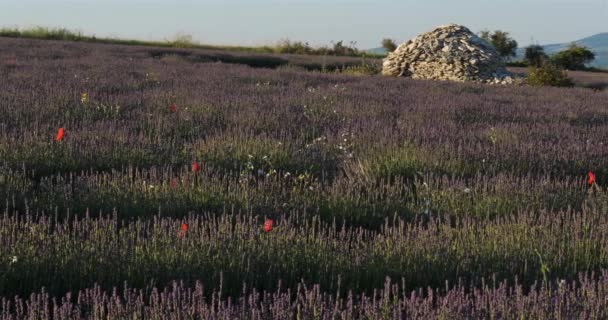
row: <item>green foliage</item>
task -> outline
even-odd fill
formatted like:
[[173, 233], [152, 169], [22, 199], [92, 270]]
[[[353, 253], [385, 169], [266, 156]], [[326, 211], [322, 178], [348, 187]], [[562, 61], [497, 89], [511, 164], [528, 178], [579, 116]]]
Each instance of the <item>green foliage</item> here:
[[381, 42], [382, 47], [388, 51], [386, 52], [393, 52], [395, 49], [396, 51], [397, 46], [394, 40], [393, 40], [389, 38], [384, 38]]
[[380, 73], [381, 72], [381, 68], [377, 65], [376, 65], [369, 63], [364, 63], [366, 62], [362, 63], [363, 64], [352, 66], [348, 66], [345, 68], [341, 70], [341, 73], [352, 75], [360, 76], [365, 75], [375, 75]]
[[4, 28], [0, 30], [0, 36], [14, 37], [38, 38], [42, 39], [63, 40], [80, 41], [86, 37], [79, 31], [71, 31], [67, 29], [63, 28], [50, 28], [37, 26], [28, 29]]
[[543, 65], [549, 59], [548, 55], [544, 52], [544, 48], [539, 45], [531, 45], [525, 48], [525, 53], [524, 60], [527, 64], [529, 66], [539, 67]]
[[292, 41], [288, 39], [283, 39], [277, 43], [277, 45], [273, 48], [273, 52], [277, 53], [286, 54], [318, 55], [354, 56], [358, 56], [363, 55], [355, 47], [355, 43], [351, 41], [350, 45], [344, 45], [343, 41], [340, 41], [333, 43], [332, 47], [322, 46], [316, 48], [311, 46], [308, 42], [296, 41]]
[[398, 177], [414, 178], [420, 175], [424, 165], [424, 153], [411, 146], [403, 146], [405, 147], [393, 148], [372, 154], [369, 158], [360, 161], [352, 167], [352, 172], [365, 180], [377, 181], [381, 179], [387, 180], [392, 180]]
[[566, 72], [557, 66], [551, 63], [546, 63], [540, 67], [529, 67], [528, 72], [527, 83], [534, 86], [550, 86], [565, 87], [569, 87], [573, 86], [573, 82], [568, 76]]
[[248, 173], [257, 174], [259, 169], [265, 175], [275, 170], [290, 171], [297, 171], [297, 165], [296, 160], [291, 154], [289, 147], [276, 140], [259, 137], [246, 138], [236, 137], [226, 137], [222, 138], [209, 139], [197, 148], [196, 158], [200, 159], [214, 167], [229, 171], [238, 171], [247, 170]]
[[291, 41], [288, 39], [283, 39], [278, 42], [274, 48], [275, 53], [288, 54], [313, 54], [316, 50], [308, 44], [308, 42], [295, 41]]
[[177, 48], [193, 48], [197, 46], [198, 44], [194, 42], [191, 35], [185, 34], [178, 34], [171, 40], [167, 41], [170, 45], [171, 46]]
[[341, 40], [334, 43], [332, 48], [330, 52], [330, 54], [334, 55], [345, 56], [355, 56], [359, 55], [359, 51], [355, 48], [356, 42], [352, 42], [351, 41], [349, 45], [344, 45], [343, 41]]
[[488, 30], [480, 31], [480, 37], [493, 45], [497, 51], [502, 57], [507, 58], [512, 57], [516, 55], [516, 50], [518, 45], [516, 41], [509, 37], [509, 33], [499, 30], [497, 30], [492, 33]]
[[561, 51], [553, 55], [551, 58], [552, 63], [564, 69], [571, 70], [582, 70], [586, 69], [586, 64], [594, 60], [596, 55], [586, 47], [579, 46], [573, 43], [567, 50]]

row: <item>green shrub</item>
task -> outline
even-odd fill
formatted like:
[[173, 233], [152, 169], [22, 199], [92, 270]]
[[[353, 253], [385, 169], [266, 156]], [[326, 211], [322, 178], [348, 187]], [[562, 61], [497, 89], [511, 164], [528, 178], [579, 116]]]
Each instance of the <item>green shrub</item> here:
[[307, 42], [295, 41], [291, 41], [287, 39], [282, 39], [284, 40], [279, 41], [275, 47], [274, 52], [282, 54], [311, 54], [316, 50], [310, 46]]
[[538, 86], [550, 86], [565, 87], [569, 87], [573, 86], [572, 80], [568, 77], [566, 72], [562, 69], [555, 65], [550, 63], [547, 63], [540, 67], [529, 67], [528, 77], [527, 81], [529, 85]]
[[342, 73], [353, 75], [372, 75], [379, 74], [381, 70], [378, 66], [371, 64], [365, 63], [360, 64], [362, 65], [348, 66], [342, 70]]
[[168, 41], [168, 43], [171, 47], [180, 48], [192, 48], [197, 46], [197, 43], [194, 42], [191, 35], [185, 34], [177, 34], [172, 40]]

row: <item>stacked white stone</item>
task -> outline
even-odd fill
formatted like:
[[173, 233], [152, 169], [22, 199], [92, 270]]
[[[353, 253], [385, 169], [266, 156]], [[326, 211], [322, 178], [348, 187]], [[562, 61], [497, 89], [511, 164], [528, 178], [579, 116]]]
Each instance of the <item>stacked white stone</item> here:
[[392, 76], [403, 76], [415, 79], [449, 80], [462, 82], [469, 81], [497, 84], [508, 84], [516, 82], [512, 75], [506, 70], [503, 60], [493, 47], [493, 46], [473, 33], [466, 27], [454, 24], [441, 26], [430, 32], [421, 35], [400, 45], [384, 59], [382, 74]]

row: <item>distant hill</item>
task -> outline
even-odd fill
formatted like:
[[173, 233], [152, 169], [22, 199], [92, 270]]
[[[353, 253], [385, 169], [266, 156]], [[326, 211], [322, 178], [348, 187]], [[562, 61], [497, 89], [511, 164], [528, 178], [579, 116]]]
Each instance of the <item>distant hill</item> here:
[[[587, 47], [596, 54], [596, 58], [590, 65], [594, 67], [608, 69], [608, 32], [604, 33], [601, 33], [575, 41], [574, 42], [575, 44]], [[551, 54], [567, 49], [570, 44], [570, 43], [555, 44], [543, 45], [546, 53]], [[367, 52], [378, 54], [385, 54], [386, 50], [380, 47], [367, 50]], [[523, 58], [524, 48], [518, 48], [516, 60]]]
[[371, 54], [376, 54], [380, 55], [388, 53], [386, 52], [388, 51], [384, 48], [382, 47], [378, 48], [374, 48], [366, 50], [366, 52], [373, 53]]

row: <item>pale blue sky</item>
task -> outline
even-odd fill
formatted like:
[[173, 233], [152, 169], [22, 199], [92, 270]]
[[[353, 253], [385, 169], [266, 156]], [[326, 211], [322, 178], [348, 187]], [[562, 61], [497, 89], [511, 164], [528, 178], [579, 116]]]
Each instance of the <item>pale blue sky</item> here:
[[523, 46], [535, 41], [544, 44], [566, 42], [602, 32], [608, 32], [608, 0], [381, 0], [219, 0], [213, 1], [171, 0], [0, 0], [0, 26], [28, 26], [37, 25], [77, 29], [89, 34], [148, 40], [162, 40], [171, 38], [178, 33], [191, 34], [195, 40], [210, 44], [239, 45], [270, 45], [283, 38], [307, 41], [314, 45], [329, 44], [331, 40], [356, 41], [359, 48], [377, 47], [382, 37], [391, 37], [401, 42], [441, 24], [454, 23], [466, 25], [475, 32], [485, 28], [492, 30], [497, 29], [508, 31]]

